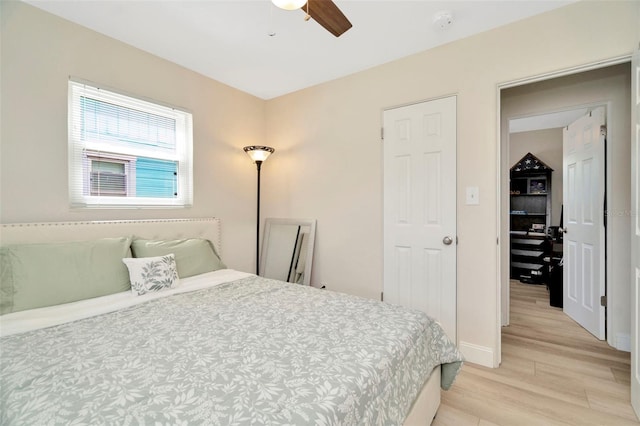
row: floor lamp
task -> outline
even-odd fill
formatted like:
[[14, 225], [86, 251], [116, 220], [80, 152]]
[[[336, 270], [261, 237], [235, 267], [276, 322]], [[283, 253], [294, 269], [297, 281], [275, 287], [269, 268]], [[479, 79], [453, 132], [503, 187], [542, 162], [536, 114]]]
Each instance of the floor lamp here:
[[275, 151], [274, 148], [263, 146], [245, 146], [243, 149], [255, 163], [257, 167], [257, 208], [256, 231], [256, 275], [259, 275], [259, 245], [260, 223], [260, 172], [262, 163]]

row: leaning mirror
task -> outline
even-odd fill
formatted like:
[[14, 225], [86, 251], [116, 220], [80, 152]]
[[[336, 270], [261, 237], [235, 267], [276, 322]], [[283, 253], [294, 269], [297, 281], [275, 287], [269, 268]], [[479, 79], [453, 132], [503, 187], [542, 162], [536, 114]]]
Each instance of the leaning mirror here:
[[265, 222], [260, 265], [260, 276], [305, 285], [310, 285], [316, 223], [316, 219], [292, 219], [266, 218]]

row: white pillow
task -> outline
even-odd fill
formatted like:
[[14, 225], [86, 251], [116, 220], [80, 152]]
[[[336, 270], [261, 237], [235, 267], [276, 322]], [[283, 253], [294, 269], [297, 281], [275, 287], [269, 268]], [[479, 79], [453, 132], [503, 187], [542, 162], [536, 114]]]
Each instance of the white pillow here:
[[136, 295], [142, 295], [151, 292], [155, 292], [167, 289], [173, 287], [179, 283], [179, 279], [174, 254], [169, 254], [164, 256], [140, 258], [123, 258], [122, 260], [128, 268], [132, 292]]

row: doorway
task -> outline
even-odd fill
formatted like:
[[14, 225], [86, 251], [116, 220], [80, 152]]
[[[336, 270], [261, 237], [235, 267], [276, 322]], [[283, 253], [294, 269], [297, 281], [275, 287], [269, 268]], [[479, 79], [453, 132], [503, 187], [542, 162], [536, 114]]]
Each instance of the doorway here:
[[[606, 174], [607, 180], [606, 191], [609, 202], [606, 216], [608, 233], [606, 241], [608, 255], [606, 260], [608, 289], [606, 304], [609, 314], [607, 325], [607, 342], [616, 349], [630, 351], [630, 315], [628, 303], [630, 292], [628, 273], [630, 266], [629, 262], [630, 232], [628, 221], [617, 213], [627, 211], [630, 201], [630, 108], [631, 76], [629, 63], [626, 62], [536, 82], [500, 89], [501, 113], [501, 144], [500, 153], [501, 175], [501, 241], [509, 241], [508, 219], [509, 203], [509, 169], [511, 165], [509, 155], [509, 120], [560, 113], [603, 105], [607, 105], [607, 120], [609, 124], [608, 142], [606, 150], [606, 163], [616, 167], [608, 167]], [[501, 244], [500, 260], [501, 266], [501, 287], [502, 325], [509, 325], [509, 244]], [[556, 207], [552, 213], [552, 224], [558, 224], [560, 209]], [[556, 126], [556, 130], [566, 126], [567, 122]], [[554, 177], [554, 185], [563, 183]]]
[[[605, 165], [606, 105], [595, 105], [591, 107], [513, 119], [509, 120], [509, 161], [516, 165], [511, 168], [510, 197], [510, 278], [531, 284], [543, 285], [548, 288], [548, 305], [559, 308], [599, 340], [605, 340], [605, 310], [600, 297], [606, 294], [605, 265]], [[528, 182], [538, 184], [534, 189]]]

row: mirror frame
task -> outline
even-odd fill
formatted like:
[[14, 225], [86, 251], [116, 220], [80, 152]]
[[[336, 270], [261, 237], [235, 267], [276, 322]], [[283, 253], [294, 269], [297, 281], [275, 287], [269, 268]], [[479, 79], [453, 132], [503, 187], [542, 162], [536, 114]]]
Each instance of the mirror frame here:
[[269, 241], [272, 225], [286, 225], [309, 226], [309, 232], [307, 252], [305, 262], [305, 275], [302, 284], [309, 286], [311, 282], [311, 277], [316, 227], [316, 219], [304, 219], [282, 218], [266, 218], [262, 240], [262, 245], [260, 257], [260, 272], [264, 271], [268, 257], [267, 249], [269, 245]]

